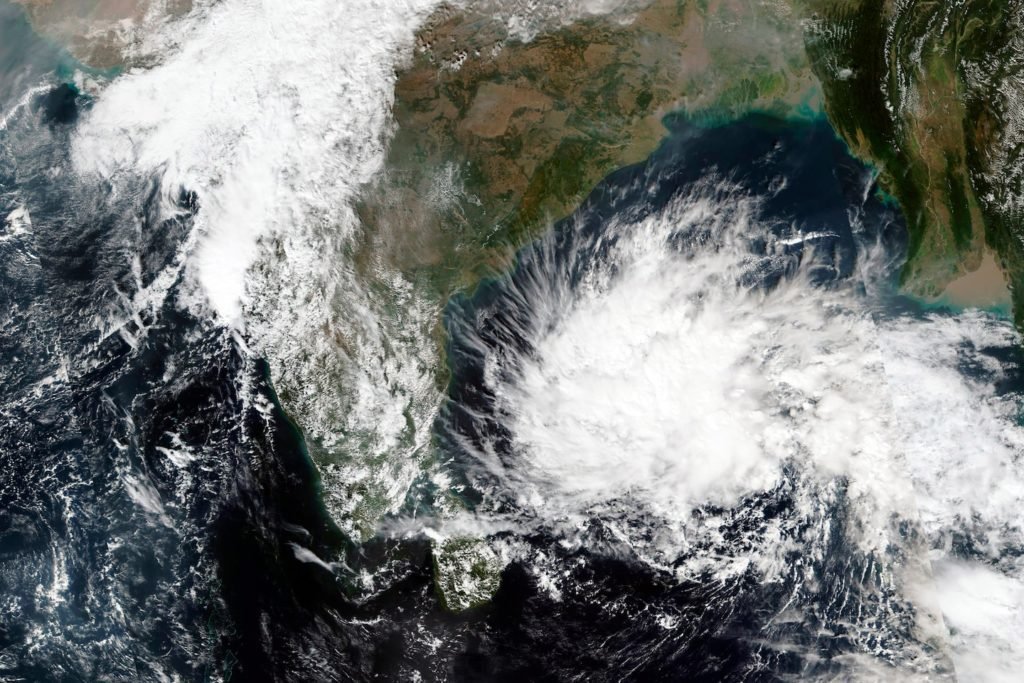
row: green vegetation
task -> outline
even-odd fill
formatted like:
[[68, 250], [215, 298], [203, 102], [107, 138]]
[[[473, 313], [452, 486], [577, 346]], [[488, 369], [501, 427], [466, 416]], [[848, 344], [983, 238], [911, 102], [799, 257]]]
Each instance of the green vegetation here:
[[[883, 188], [900, 202], [909, 227], [909, 259], [902, 278], [906, 290], [926, 296], [936, 296], [953, 278], [979, 265], [986, 246], [994, 248], [1015, 282], [1024, 274], [1018, 239], [1020, 221], [1009, 216], [994, 202], [982, 202], [980, 198], [997, 194], [991, 177], [1001, 170], [986, 168], [1007, 114], [992, 110], [1003, 99], [998, 92], [998, 78], [1008, 76], [1002, 65], [1013, 63], [1009, 55], [999, 55], [1013, 43], [1010, 3], [974, 0], [959, 4], [916, 0], [897, 4], [887, 0], [801, 0], [801, 11], [811, 18], [806, 40], [807, 52], [825, 94], [828, 116], [856, 154], [880, 168]], [[1015, 306], [1019, 318], [1024, 308]]]
[[443, 606], [451, 611], [462, 611], [482, 606], [488, 602], [498, 588], [504, 564], [484, 540], [464, 537], [443, 540], [434, 543], [433, 556], [435, 587]]

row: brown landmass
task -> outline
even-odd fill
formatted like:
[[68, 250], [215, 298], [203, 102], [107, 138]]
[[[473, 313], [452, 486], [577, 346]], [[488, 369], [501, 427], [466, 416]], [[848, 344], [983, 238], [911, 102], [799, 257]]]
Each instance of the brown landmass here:
[[417, 278], [427, 277], [443, 299], [455, 289], [472, 286], [483, 276], [504, 268], [514, 250], [553, 221], [568, 214], [599, 181], [612, 170], [644, 160], [664, 138], [663, 116], [675, 112], [726, 119], [754, 109], [789, 113], [812, 98], [816, 82], [804, 57], [800, 27], [784, 3], [711, 0], [705, 3], [655, 0], [626, 23], [600, 18], [582, 20], [521, 43], [510, 36], [501, 20], [442, 7], [421, 31], [414, 60], [398, 76], [394, 114], [397, 126], [383, 178], [368, 194], [361, 208], [368, 234], [359, 261], [371, 271], [379, 258]]
[[138, 37], [134, 30], [148, 20], [155, 21], [185, 14], [192, 8], [192, 0], [13, 0], [24, 7], [37, 31], [62, 44], [80, 61], [98, 69], [122, 66], [131, 61], [131, 50]]

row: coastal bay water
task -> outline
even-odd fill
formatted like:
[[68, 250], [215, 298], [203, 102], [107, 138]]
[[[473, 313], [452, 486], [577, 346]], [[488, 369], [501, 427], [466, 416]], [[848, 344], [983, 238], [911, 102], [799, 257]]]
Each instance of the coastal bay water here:
[[[679, 673], [756, 679], [762, 675], [919, 677], [1005, 677], [1013, 669], [1002, 661], [983, 665], [975, 653], [1001, 647], [1017, 662], [1021, 652], [1005, 634], [1012, 616], [986, 627], [964, 619], [963, 599], [978, 599], [977, 609], [996, 609], [1005, 598], [966, 596], [961, 578], [976, 569], [1018, 586], [1022, 578], [1013, 560], [1023, 537], [1013, 509], [1024, 493], [1018, 416], [1019, 340], [1006, 318], [969, 310], [933, 310], [897, 292], [907, 236], [897, 206], [879, 197], [871, 170], [852, 159], [825, 120], [785, 121], [757, 115], [711, 129], [669, 120], [673, 133], [648, 162], [610, 175], [577, 213], [520, 253], [513, 271], [452, 302], [446, 314], [453, 379], [441, 431], [466, 503], [493, 526], [516, 529], [530, 539], [519, 557], [553, 601], [547, 608], [568, 616], [572, 600], [587, 601], [573, 582], [616, 583], [609, 595], [630, 595], [611, 575], [664, 576], [666, 593], [645, 593], [646, 619], [604, 629], [566, 622], [566, 634], [590, 630], [597, 642], [633, 633], [638, 648], [663, 619], [671, 623], [657, 651], [617, 650], [648, 677]], [[1009, 477], [997, 483], [987, 478], [988, 467]]]
[[963, 309], [975, 307], [998, 312], [1007, 317], [1012, 316], [1012, 300], [1005, 273], [991, 252], [985, 252], [982, 262], [977, 269], [971, 271], [949, 284], [938, 299], [939, 303]]

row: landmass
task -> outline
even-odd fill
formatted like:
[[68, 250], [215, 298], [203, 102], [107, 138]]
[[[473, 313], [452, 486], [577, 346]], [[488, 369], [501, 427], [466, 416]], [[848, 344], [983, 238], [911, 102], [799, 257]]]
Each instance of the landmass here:
[[[900, 202], [907, 219], [911, 245], [901, 283], [908, 292], [927, 298], [940, 295], [951, 282], [980, 267], [988, 247], [1013, 286], [1024, 278], [1024, 247], [1016, 236], [1022, 217], [1024, 127], [1017, 112], [1024, 92], [1021, 1], [847, 0], [654, 0], [627, 18], [588, 18], [544, 32], [527, 42], [514, 37], [502, 20], [476, 10], [443, 5], [421, 31], [414, 60], [398, 77], [395, 111], [397, 129], [386, 173], [362, 206], [370, 229], [361, 258], [371, 262], [380, 247], [390, 262], [429, 277], [442, 297], [507, 264], [511, 253], [544, 224], [567, 214], [594, 183], [613, 169], [644, 159], [664, 135], [660, 119], [673, 110], [725, 119], [755, 108], [789, 115], [801, 106], [822, 107], [855, 154], [877, 166], [883, 188]], [[143, 25], [187, 14], [193, 0], [18, 0], [40, 32], [65, 45], [82, 62], [98, 68], [122, 67], [135, 59]], [[1012, 286], [1018, 319], [1024, 309], [1024, 287]]]
[[37, 31], [64, 46], [81, 62], [97, 69], [118, 68], [134, 62], [137, 55], [135, 49], [142, 36], [142, 30], [145, 25], [184, 15], [192, 9], [192, 0], [13, 0], [23, 6]]
[[[824, 91], [828, 117], [856, 155], [878, 167], [883, 188], [899, 201], [908, 225], [909, 251], [901, 282], [908, 292], [927, 298], [939, 296], [952, 282], [981, 267], [987, 247], [993, 249], [999, 265], [1015, 286], [1024, 275], [1020, 236], [1020, 141], [1015, 103], [1023, 89], [1019, 45], [1022, 14], [1020, 3], [975, 0], [959, 3], [877, 0], [800, 0], [800, 11], [807, 18], [806, 49]], [[1018, 322], [1024, 312], [1024, 288], [1012, 286]], [[985, 303], [965, 300], [970, 305]]]
[[680, 113], [725, 121], [755, 109], [787, 116], [819, 109], [815, 79], [804, 53], [800, 24], [784, 3], [687, 2], [657, 0], [627, 19], [591, 18], [551, 30], [525, 42], [511, 35], [505, 23], [496, 17], [442, 7], [420, 32], [414, 61], [398, 75], [394, 112], [396, 127], [385, 172], [360, 207], [368, 233], [362, 254], [368, 263], [381, 257], [414, 279], [427, 278], [442, 299], [504, 269], [515, 250], [554, 221], [567, 215], [600, 180], [613, 170], [646, 159], [667, 133], [662, 121], [667, 114]]

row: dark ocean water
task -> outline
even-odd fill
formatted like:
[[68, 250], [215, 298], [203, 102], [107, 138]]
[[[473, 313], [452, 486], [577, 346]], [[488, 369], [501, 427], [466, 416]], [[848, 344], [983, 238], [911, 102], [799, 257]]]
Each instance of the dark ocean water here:
[[[317, 481], [299, 433], [279, 409], [262, 362], [244, 355], [231, 333], [181, 312], [175, 301], [178, 282], [157, 310], [133, 311], [130, 297], [170, 262], [199, 204], [187, 190], [178, 192], [180, 215], [171, 221], [156, 219], [160, 190], [152, 178], [138, 178], [125, 194], [73, 176], [68, 156], [75, 121], [90, 101], [64, 80], [66, 55], [32, 34], [19, 10], [0, 3], [0, 110], [11, 117], [0, 138], [0, 222], [16, 209], [31, 218], [28, 230], [5, 231], [0, 246], [0, 598], [0, 680], [157, 680], [168, 674], [199, 681], [233, 674], [235, 680], [254, 680], [287, 671], [310, 672], [317, 667], [300, 662], [304, 630], [321, 621], [338, 647], [347, 633], [330, 610], [343, 597], [321, 568], [297, 561], [289, 542], [329, 555], [341, 542], [319, 503]], [[344, 660], [331, 668], [341, 678], [346, 670]], [[164, 448], [182, 454], [176, 464]]]
[[[854, 647], [844, 636], [821, 638], [814, 629], [854, 618], [852, 613], [824, 609], [838, 593], [878, 591], [873, 568], [844, 548], [843, 509], [834, 510], [835, 535], [819, 564], [825, 585], [805, 599], [818, 622], [769, 626], [767, 621], [793, 593], [791, 584], [764, 585], [751, 573], [726, 583], [678, 582], [622, 553], [563, 547], [549, 529], [501, 532], [546, 553], [572, 573], [561, 599], [555, 600], [520, 562], [508, 565], [492, 603], [459, 615], [443, 611], [435, 594], [428, 541], [378, 538], [358, 547], [339, 533], [320, 504], [319, 483], [298, 429], [278, 405], [264, 362], [246, 353], [235, 334], [180, 310], [177, 282], [156, 310], [132, 311], [131, 296], [171, 262], [202, 201], [186, 188], [160, 188], [155, 178], [137, 177], [127, 193], [73, 175], [68, 157], [74, 126], [90, 100], [61, 79], [67, 56], [31, 33], [19, 11], [0, 1], [0, 111], [14, 112], [0, 136], [0, 218], [20, 209], [32, 218], [29, 230], [0, 240], [0, 612], [0, 680], [156, 680], [175, 675], [187, 680], [412, 680], [414, 671], [435, 680], [775, 680], [788, 675], [840, 673], [839, 657]], [[761, 217], [784, 230], [829, 231], [811, 254], [795, 243], [787, 258], [757, 272], [758, 285], [769, 289], [809, 260], [818, 286], [828, 288], [851, 277], [865, 244], [882, 244], [893, 265], [881, 278], [893, 278], [904, 249], [904, 228], [896, 211], [876, 196], [868, 169], [851, 158], [825, 121], [785, 122], [753, 115], [737, 123], [708, 129], [669, 120], [672, 134], [648, 162], [618, 171], [602, 182], [573, 218], [553, 226], [555, 250], [527, 245], [512, 273], [484, 283], [472, 297], [455, 297], [445, 312], [453, 376], [436, 435], [469, 507], [481, 503], [488, 480], [463, 444], [509, 437], [483, 378], [484, 351], [500, 347], [529, 355], [528, 341], [504, 336], [531, 313], [513, 294], [518, 282], [566, 271], [580, 274], [609, 247], [604, 230], [612, 217], [649, 215], [708, 175], [725, 178], [764, 200]], [[766, 519], [794, 517], [788, 480], [725, 515], [738, 538]], [[385, 589], [368, 596], [357, 587], [357, 571], [387, 571]], [[297, 546], [350, 567], [335, 571], [298, 559]], [[158, 220], [160, 196], [169, 190], [179, 204], [176, 219]], [[683, 626], [667, 636], [655, 615], [677, 615]], [[785, 640], [813, 654], [814, 661], [775, 645]], [[45, 86], [19, 110], [14, 106], [30, 88]], [[595, 518], [591, 534], [598, 539], [609, 531]], [[679, 235], [681, 251], [701, 235]]]

